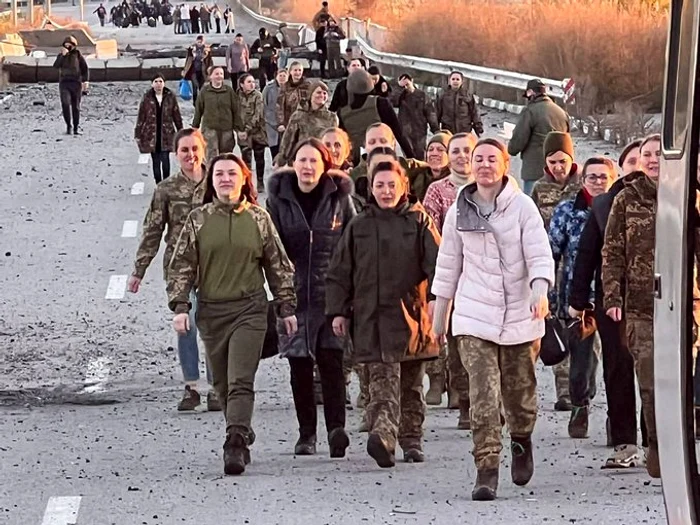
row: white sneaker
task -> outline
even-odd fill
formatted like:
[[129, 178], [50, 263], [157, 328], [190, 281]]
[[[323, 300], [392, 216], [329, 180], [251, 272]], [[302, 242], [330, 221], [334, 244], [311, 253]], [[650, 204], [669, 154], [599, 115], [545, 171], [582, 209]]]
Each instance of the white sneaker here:
[[636, 445], [626, 444], [615, 446], [613, 453], [608, 458], [602, 468], [615, 469], [620, 469], [634, 467], [640, 467], [644, 466], [643, 454]]

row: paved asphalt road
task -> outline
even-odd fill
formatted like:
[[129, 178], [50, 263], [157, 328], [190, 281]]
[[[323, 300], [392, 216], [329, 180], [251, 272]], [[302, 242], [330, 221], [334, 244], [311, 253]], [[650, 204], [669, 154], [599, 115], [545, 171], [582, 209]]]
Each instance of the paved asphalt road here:
[[[0, 210], [0, 344], [0, 470], [5, 481], [0, 487], [0, 524], [25, 525], [253, 524], [257, 525], [386, 524], [653, 524], [665, 522], [659, 481], [651, 482], [643, 469], [618, 472], [599, 469], [609, 451], [604, 446], [604, 393], [601, 385], [592, 416], [592, 439], [572, 440], [566, 435], [567, 414], [554, 413], [552, 372], [540, 370], [540, 415], [535, 434], [536, 475], [528, 488], [517, 488], [509, 482], [509, 458], [504, 458], [498, 502], [476, 504], [469, 499], [474, 477], [470, 433], [456, 430], [457, 412], [431, 407], [425, 426], [427, 463], [380, 470], [363, 450], [366, 436], [355, 431], [361, 418], [357, 409], [349, 413], [351, 445], [347, 459], [331, 461], [321, 431], [318, 456], [299, 458], [291, 454], [297, 435], [286, 361], [268, 360], [258, 373], [255, 426], [258, 437], [249, 469], [241, 478], [223, 478], [220, 457], [224, 426], [221, 414], [202, 412], [182, 416], [174, 410], [181, 389], [169, 313], [166, 308], [160, 260], [154, 261], [139, 295], [125, 295], [121, 277], [129, 273], [138, 240], [124, 221], [141, 222], [153, 188], [149, 165], [138, 165], [138, 153], [132, 138], [138, 100], [148, 84], [95, 84], [84, 103], [84, 137], [65, 137], [55, 86], [15, 86], [15, 96], [0, 109], [3, 124], [0, 187], [5, 204]], [[594, 152], [616, 154], [609, 145], [581, 140], [576, 143], [581, 160]], [[158, 42], [173, 38], [167, 28], [125, 30]], [[258, 26], [239, 13], [236, 27], [250, 37]], [[484, 116], [490, 133], [508, 116], [490, 112]], [[182, 104], [186, 121], [192, 117], [191, 105]], [[111, 280], [113, 299], [106, 299]]]

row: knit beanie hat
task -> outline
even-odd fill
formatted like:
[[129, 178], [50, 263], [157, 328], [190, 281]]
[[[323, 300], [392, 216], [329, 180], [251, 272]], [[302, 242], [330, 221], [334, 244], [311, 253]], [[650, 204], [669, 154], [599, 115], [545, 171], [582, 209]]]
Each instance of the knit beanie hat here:
[[633, 141], [626, 145], [620, 156], [619, 155], [618, 165], [622, 168], [624, 164], [626, 158], [632, 150], [641, 146], [642, 140], [638, 139]]
[[447, 149], [449, 147], [449, 143], [452, 136], [451, 132], [447, 130], [440, 130], [431, 137], [427, 144], [427, 148], [429, 148], [431, 144], [438, 143], [442, 145]]
[[63, 41], [63, 45], [67, 44], [71, 44], [75, 47], [79, 46], [78, 45], [78, 42], [76, 38], [71, 35], [68, 35]]
[[573, 159], [574, 157], [574, 147], [572, 139], [569, 133], [555, 131], [551, 131], [546, 137], [544, 143], [544, 156], [546, 158], [555, 153], [561, 151], [567, 154]]
[[353, 71], [348, 77], [347, 82], [347, 89], [349, 94], [354, 95], [354, 94], [361, 95], [371, 93], [374, 89], [374, 84], [370, 75], [367, 71], [360, 69]]

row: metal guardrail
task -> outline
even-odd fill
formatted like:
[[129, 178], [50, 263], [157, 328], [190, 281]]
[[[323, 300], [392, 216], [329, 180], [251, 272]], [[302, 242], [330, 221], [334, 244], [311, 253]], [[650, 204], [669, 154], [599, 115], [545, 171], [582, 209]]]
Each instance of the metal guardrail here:
[[[364, 55], [371, 60], [379, 63], [439, 74], [447, 76], [453, 71], [459, 71], [467, 78], [474, 81], [494, 85], [511, 88], [524, 91], [529, 80], [537, 77], [520, 73], [494, 69], [457, 62], [448, 61], [383, 52], [372, 48], [361, 36], [355, 36], [358, 44]], [[541, 78], [547, 88], [547, 93], [554, 98], [563, 99], [565, 95], [563, 81]]]
[[[477, 82], [525, 91], [528, 81], [537, 77], [521, 73], [501, 70], [457, 62], [398, 54], [381, 51], [372, 46], [380, 42], [385, 43], [388, 29], [384, 27], [354, 18], [342, 19], [348, 38], [356, 40], [360, 49], [366, 58], [378, 63], [448, 76], [451, 71], [460, 71], [467, 79]], [[547, 89], [547, 94], [554, 98], [565, 100], [568, 96], [565, 85], [569, 79], [560, 80], [541, 78]], [[315, 33], [305, 23], [287, 23], [289, 27], [299, 28], [300, 42], [314, 42]], [[281, 21], [266, 17], [255, 12], [244, 4], [241, 0], [237, 1], [249, 16], [257, 20], [272, 25], [279, 25]]]

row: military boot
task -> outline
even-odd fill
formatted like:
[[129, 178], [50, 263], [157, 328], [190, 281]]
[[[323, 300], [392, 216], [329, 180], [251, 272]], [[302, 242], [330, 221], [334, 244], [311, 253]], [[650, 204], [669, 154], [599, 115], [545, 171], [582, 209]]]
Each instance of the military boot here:
[[511, 447], [512, 457], [511, 474], [513, 483], [519, 486], [525, 486], [531, 479], [534, 472], [534, 466], [531, 436], [521, 437], [511, 436]]
[[245, 470], [245, 466], [250, 463], [250, 454], [246, 440], [241, 434], [229, 434], [227, 437], [223, 447], [224, 453], [224, 471], [226, 475], [241, 475]]
[[444, 374], [440, 374], [438, 375], [432, 375], [429, 377], [430, 381], [430, 386], [425, 398], [427, 405], [439, 406], [442, 402], [442, 396], [446, 389], [446, 382]]
[[370, 433], [367, 443], [367, 452], [376, 462], [379, 467], [384, 468], [390, 468], [395, 466], [395, 455], [394, 450], [389, 448], [379, 434], [374, 433]]
[[459, 407], [460, 411], [458, 423], [457, 428], [463, 430], [471, 430], [470, 417], [470, 403], [468, 399], [466, 401], [461, 399], [460, 398]]
[[571, 438], [580, 439], [588, 438], [588, 432], [589, 412], [587, 406], [578, 407], [574, 406], [572, 410], [568, 426], [568, 433]]
[[294, 454], [303, 456], [312, 455], [316, 455], [316, 435], [312, 435], [310, 436], [300, 436], [300, 437], [295, 445]]
[[493, 469], [479, 469], [477, 472], [477, 479], [472, 494], [472, 500], [477, 501], [490, 501], [495, 500], [498, 486], [499, 475], [499, 471], [498, 467]]
[[349, 438], [344, 428], [335, 428], [329, 433], [328, 438], [330, 453], [330, 458], [341, 458], [345, 457], [346, 450], [349, 445]]

